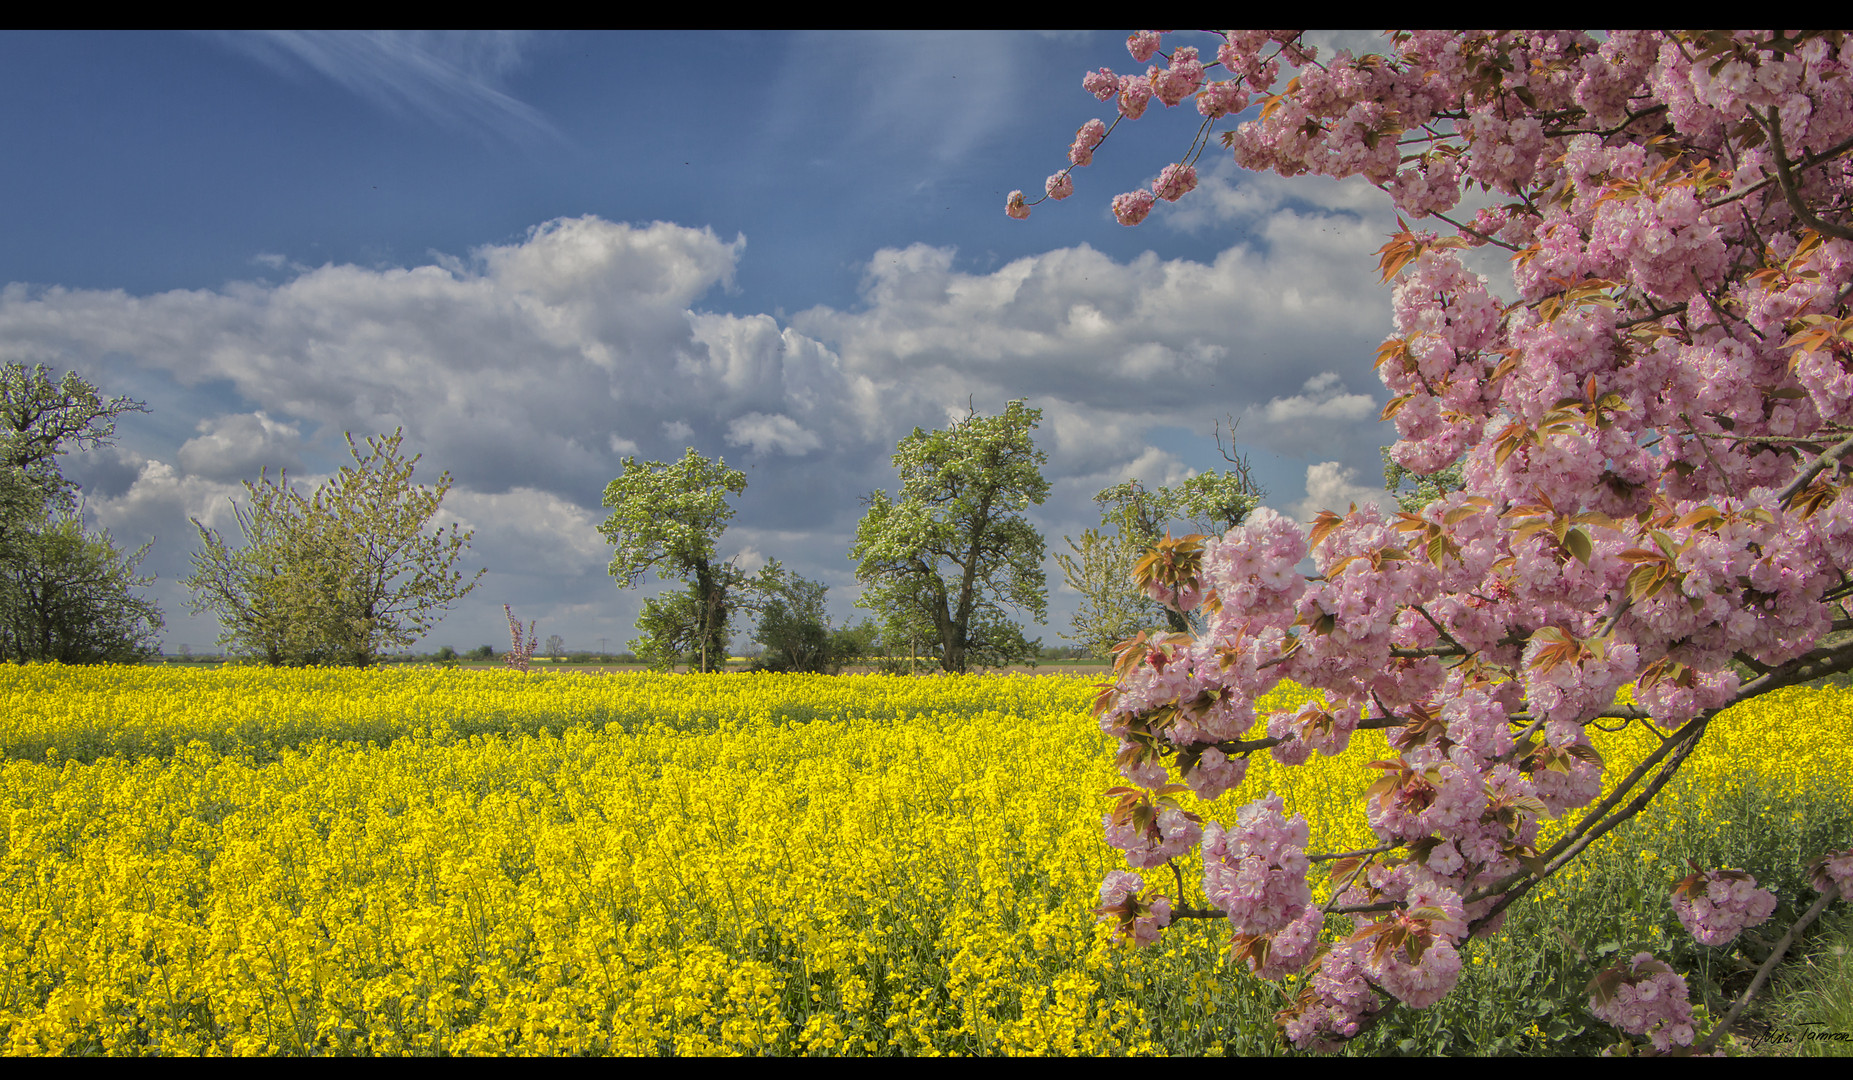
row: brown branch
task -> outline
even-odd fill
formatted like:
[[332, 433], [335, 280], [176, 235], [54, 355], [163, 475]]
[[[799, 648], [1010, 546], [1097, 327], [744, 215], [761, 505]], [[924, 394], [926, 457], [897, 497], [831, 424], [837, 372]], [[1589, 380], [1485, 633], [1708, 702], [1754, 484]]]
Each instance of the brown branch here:
[[[1549, 861], [1541, 873], [1534, 875], [1528, 870], [1520, 870], [1471, 893], [1463, 902], [1470, 903], [1496, 896], [1501, 897], [1491, 909], [1473, 923], [1475, 930], [1577, 856], [1592, 842], [1635, 815], [1665, 786], [1680, 765], [1696, 746], [1711, 716], [1722, 710], [1721, 706], [1696, 718], [1669, 737], [1568, 834], [1540, 856]], [[1661, 772], [1628, 806], [1608, 817], [1603, 818], [1647, 772], [1664, 760]]]
[[1823, 452], [1789, 483], [1778, 495], [1778, 500], [1786, 506], [1791, 499], [1811, 483], [1816, 476], [1853, 450], [1853, 436], [1849, 436]]
[[1714, 1026], [1710, 1034], [1690, 1049], [1693, 1056], [1701, 1056], [1711, 1053], [1720, 1039], [1729, 1033], [1729, 1029], [1768, 979], [1776, 966], [1798, 939], [1801, 932], [1814, 922], [1839, 895], [1838, 886], [1830, 886], [1803, 915], [1792, 924], [1766, 960], [1757, 971], [1751, 983], [1729, 1010]]
[[1390, 650], [1391, 657], [1416, 659], [1433, 657], [1460, 656], [1470, 655], [1464, 647], [1456, 646], [1437, 646], [1422, 648], [1394, 648]]
[[[1227, 755], [1242, 753], [1250, 753], [1277, 745], [1286, 740], [1276, 737], [1266, 737], [1252, 740], [1233, 740], [1210, 744], [1216, 749]], [[1355, 730], [1380, 729], [1405, 726], [1405, 720], [1390, 716], [1361, 719]]]
[[1465, 652], [1465, 647], [1439, 622], [1432, 616], [1419, 604], [1410, 605], [1416, 611], [1423, 616], [1444, 640], [1450, 645]]
[[1309, 862], [1316, 862], [1346, 858], [1359, 857], [1389, 852], [1405, 846], [1400, 842], [1357, 851], [1337, 853], [1325, 853], [1306, 856]]
[[1671, 315], [1684, 313], [1688, 308], [1688, 304], [1683, 302], [1663, 310], [1654, 308], [1652, 304], [1647, 303], [1649, 314], [1617, 323], [1615, 329], [1620, 330], [1627, 329], [1639, 324], [1656, 321]]
[[1770, 106], [1767, 117], [1759, 115], [1752, 107], [1750, 114], [1764, 130], [1768, 136], [1776, 170], [1776, 175], [1786, 201], [1800, 219], [1817, 232], [1840, 239], [1853, 240], [1853, 228], [1829, 223], [1815, 216], [1802, 200], [1795, 179], [1791, 162], [1787, 159], [1781, 136], [1779, 114], [1775, 106]]
[[[1849, 138], [1824, 151], [1811, 155], [1795, 165], [1793, 172], [1800, 172], [1838, 156], [1853, 147], [1853, 138]], [[1750, 186], [1743, 190], [1710, 203], [1705, 204], [1705, 209], [1710, 210], [1744, 198], [1776, 182], [1776, 178], [1770, 177]]]
[[1742, 685], [1727, 707], [1770, 691], [1839, 673], [1853, 669], [1853, 640], [1833, 647], [1818, 648], [1779, 666]]

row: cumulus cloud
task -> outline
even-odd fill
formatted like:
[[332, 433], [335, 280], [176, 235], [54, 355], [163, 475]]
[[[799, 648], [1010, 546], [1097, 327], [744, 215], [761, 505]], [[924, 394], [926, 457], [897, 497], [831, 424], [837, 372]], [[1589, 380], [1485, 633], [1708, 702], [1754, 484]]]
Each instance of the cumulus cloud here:
[[245, 492], [241, 484], [214, 480], [206, 477], [189, 475], [160, 460], [145, 460], [136, 478], [123, 494], [88, 499], [88, 508], [102, 525], [125, 535], [148, 535], [174, 531], [174, 526], [193, 517], [208, 527], [237, 534], [232, 501], [244, 502]]
[[524, 487], [501, 493], [485, 493], [455, 487], [446, 495], [440, 510], [441, 521], [454, 521], [461, 529], [473, 531], [471, 550], [517, 555], [516, 559], [501, 561], [501, 570], [519, 569], [526, 573], [570, 577], [604, 572], [610, 558], [610, 547], [596, 528], [604, 518], [552, 493]]
[[178, 451], [178, 463], [188, 472], [215, 479], [255, 478], [263, 468], [275, 472], [300, 466], [300, 427], [273, 419], [260, 409], [252, 413], [225, 415], [199, 421], [196, 428], [200, 434], [184, 443]]
[[[561, 605], [584, 604], [608, 557], [594, 507], [626, 455], [673, 461], [688, 445], [707, 455], [742, 446], [750, 482], [735, 519], [756, 550], [795, 565], [825, 549], [809, 575], [836, 574], [868, 490], [893, 487], [892, 448], [915, 424], [933, 428], [1021, 397], [1044, 411], [1036, 445], [1048, 453], [1052, 498], [1031, 515], [1045, 528], [1073, 532], [1098, 521], [1093, 493], [1135, 475], [1150, 484], [1177, 484], [1199, 460], [1183, 447], [1229, 414], [1243, 415], [1243, 446], [1280, 487], [1295, 487], [1310, 462], [1308, 500], [1359, 487], [1343, 465], [1371, 462], [1384, 437], [1361, 386], [1389, 317], [1367, 257], [1380, 241], [1344, 214], [1281, 205], [1259, 217], [1255, 243], [1234, 244], [1207, 262], [1145, 255], [1121, 262], [1085, 246], [1053, 250], [981, 271], [962, 265], [955, 250], [919, 244], [877, 251], [865, 269], [859, 303], [844, 310], [820, 306], [787, 319], [702, 310], [703, 299], [731, 282], [746, 240], [664, 222], [628, 226], [591, 217], [550, 221], [513, 240], [413, 267], [318, 266], [283, 280], [137, 296], [114, 291], [9, 286], [0, 291], [0, 358], [112, 373], [98, 384], [182, 410], [179, 429], [115, 464], [98, 459], [98, 512], [110, 524], [181, 539], [150, 558], [163, 576], [184, 573], [188, 515], [229, 525], [229, 496], [263, 465], [329, 469], [346, 461], [340, 437], [403, 429], [425, 482], [448, 470], [457, 481], [444, 507], [479, 530], [472, 557], [496, 573], [519, 573]], [[615, 618], [635, 613], [635, 596], [619, 592]]]
[[1357, 483], [1358, 470], [1333, 461], [1327, 461], [1308, 466], [1306, 473], [1306, 497], [1292, 508], [1291, 513], [1298, 521], [1311, 522], [1321, 511], [1330, 510], [1343, 514], [1351, 504], [1373, 504], [1385, 509], [1394, 509], [1393, 501], [1381, 486], [1371, 486]]
[[1274, 397], [1261, 411], [1262, 418], [1269, 423], [1304, 423], [1310, 421], [1356, 421], [1373, 418], [1378, 408], [1373, 399], [1366, 395], [1344, 393], [1343, 382], [1335, 372], [1324, 372], [1306, 381], [1300, 394], [1289, 397]]
[[[1208, 429], [1211, 417], [1290, 394], [1305, 379], [1303, 366], [1282, 362], [1290, 356], [1360, 354], [1387, 322], [1387, 306], [1358, 302], [1372, 291], [1369, 275], [1302, 244], [1279, 244], [1271, 253], [1236, 245], [1208, 263], [1143, 256], [1122, 264], [1086, 246], [1051, 251], [981, 274], [957, 270], [953, 250], [922, 245], [879, 251], [866, 271], [859, 310], [812, 309], [792, 317], [793, 328], [832, 347], [846, 372], [883, 388], [886, 408], [912, 416], [941, 413], [974, 393], [992, 407], [1010, 397], [1035, 397], [1113, 413], [1169, 414], [1175, 422]], [[1370, 250], [1358, 237], [1353, 256]]]
[[732, 445], [747, 445], [753, 453], [764, 455], [774, 451], [791, 456], [801, 456], [822, 446], [822, 441], [815, 433], [805, 430], [787, 416], [751, 412], [735, 420], [729, 425], [726, 441]]

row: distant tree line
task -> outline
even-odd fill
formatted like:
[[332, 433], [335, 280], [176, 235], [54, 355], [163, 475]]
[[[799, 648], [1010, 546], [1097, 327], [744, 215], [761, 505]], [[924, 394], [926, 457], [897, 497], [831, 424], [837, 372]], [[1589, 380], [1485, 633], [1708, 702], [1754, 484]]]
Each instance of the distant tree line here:
[[[1138, 590], [1131, 571], [1175, 521], [1218, 534], [1239, 523], [1260, 498], [1240, 458], [1228, 472], [1195, 475], [1173, 487], [1148, 488], [1133, 479], [1099, 493], [1103, 521], [1057, 558], [1067, 583], [1083, 596], [1067, 648], [1026, 637], [1017, 617], [1046, 620], [1045, 544], [1024, 513], [1047, 498], [1046, 457], [1031, 438], [1041, 413], [1017, 399], [995, 417], [969, 412], [942, 430], [913, 429], [895, 447], [899, 490], [870, 492], [849, 554], [869, 617], [835, 626], [826, 611], [827, 584], [798, 576], [773, 559], [753, 573], [718, 555], [718, 542], [747, 483], [741, 472], [690, 450], [673, 464], [628, 458], [603, 495], [611, 514], [598, 528], [615, 549], [609, 571], [621, 588], [635, 587], [649, 571], [682, 587], [645, 599], [627, 652], [612, 657], [568, 652], [560, 635], [550, 635], [540, 656], [560, 662], [631, 662], [712, 672], [726, 665], [735, 621], [752, 616], [753, 670], [834, 673], [850, 666], [954, 672], [1109, 652], [1119, 640], [1181, 620]], [[397, 432], [347, 443], [352, 463], [309, 492], [263, 469], [232, 509], [241, 544], [194, 518], [200, 543], [187, 578], [192, 612], [217, 616], [220, 648], [242, 661], [286, 665], [481, 661], [498, 655], [488, 644], [461, 655], [449, 646], [418, 656], [405, 651], [482, 578], [458, 568], [472, 534], [430, 527], [452, 482], [447, 472], [431, 488], [412, 480], [419, 455], [406, 456]], [[119, 416], [148, 408], [124, 397], [106, 399], [73, 371], [54, 381], [45, 368], [0, 367], [0, 660], [77, 663], [136, 662], [158, 653], [162, 614], [141, 592], [153, 579], [136, 573], [149, 545], [124, 553], [104, 531], [85, 530], [82, 502], [57, 465], [61, 453], [111, 444]]]
[[763, 650], [752, 666], [759, 670], [833, 672], [858, 663], [888, 670], [960, 672], [1070, 656], [1107, 656], [1115, 644], [1148, 628], [1184, 629], [1182, 617], [1151, 600], [1133, 582], [1134, 567], [1177, 521], [1217, 535], [1240, 523], [1261, 498], [1245, 461], [1224, 451], [1233, 469], [1194, 475], [1174, 487], [1146, 488], [1134, 479], [1099, 493], [1105, 531], [1090, 530], [1057, 559], [1067, 583], [1083, 595], [1069, 647], [1051, 650], [1025, 636], [1012, 611], [1046, 620], [1045, 544], [1023, 513], [1046, 499], [1050, 486], [1040, 470], [1047, 458], [1032, 442], [1041, 413], [1018, 400], [995, 417], [973, 411], [941, 431], [915, 430], [899, 441], [893, 461], [901, 482], [899, 493], [871, 492], [850, 555], [863, 591], [857, 603], [875, 614], [851, 625], [833, 626], [825, 611], [826, 584], [791, 574], [774, 559], [754, 575], [717, 556], [720, 537], [746, 484], [745, 474], [689, 450], [674, 464], [625, 459], [624, 472], [605, 492], [604, 505], [614, 512], [599, 528], [617, 549], [609, 571], [622, 588], [635, 587], [647, 570], [684, 587], [646, 600], [631, 650], [654, 666], [719, 670], [734, 619], [744, 612], [758, 617], [751, 639]]

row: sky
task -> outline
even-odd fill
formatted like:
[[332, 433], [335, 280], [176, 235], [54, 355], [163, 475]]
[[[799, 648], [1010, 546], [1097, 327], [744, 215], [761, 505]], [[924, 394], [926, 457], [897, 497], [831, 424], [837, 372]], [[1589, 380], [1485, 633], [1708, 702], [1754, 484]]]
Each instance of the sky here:
[[[621, 590], [609, 575], [602, 495], [628, 458], [673, 462], [690, 446], [748, 476], [719, 551], [752, 571], [770, 559], [824, 584], [837, 625], [864, 616], [849, 552], [870, 491], [899, 489], [891, 458], [901, 436], [1021, 398], [1038, 410], [1050, 497], [1028, 514], [1048, 545], [1049, 619], [1025, 633], [1060, 646], [1077, 604], [1053, 557], [1100, 518], [1094, 493], [1133, 477], [1155, 486], [1225, 466], [1215, 436], [1247, 458], [1270, 506], [1297, 519], [1383, 496], [1380, 448], [1394, 441], [1371, 362], [1392, 321], [1374, 253], [1397, 227], [1387, 197], [1362, 181], [1249, 174], [1216, 146], [1199, 162], [1200, 189], [1130, 229], [1113, 220], [1111, 197], [1144, 186], [1188, 148], [1201, 120], [1189, 103], [1118, 127], [1064, 201], [1041, 203], [1024, 222], [1003, 214], [1011, 189], [1039, 195], [1081, 124], [1113, 113], [1080, 86], [1087, 70], [1135, 71], [1121, 33], [299, 33], [0, 33], [0, 216], [0, 362], [47, 365], [148, 405], [121, 417], [114, 445], [64, 456], [63, 473], [81, 485], [87, 523], [130, 549], [145, 543], [167, 650], [215, 651], [216, 621], [189, 611], [186, 578], [201, 522], [239, 542], [232, 507], [263, 468], [309, 488], [349, 460], [345, 441], [402, 429], [422, 482], [453, 479], [438, 518], [474, 531], [464, 568], [487, 570], [416, 648], [507, 646], [503, 604], [574, 649], [624, 649], [643, 599], [670, 583]], [[1375, 34], [1327, 31], [1309, 40], [1365, 52]]]

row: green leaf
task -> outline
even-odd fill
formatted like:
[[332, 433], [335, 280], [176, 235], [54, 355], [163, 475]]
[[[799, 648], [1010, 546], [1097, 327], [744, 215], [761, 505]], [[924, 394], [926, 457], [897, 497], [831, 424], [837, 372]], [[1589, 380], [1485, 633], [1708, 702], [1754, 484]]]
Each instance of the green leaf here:
[[1564, 536], [1564, 547], [1575, 557], [1584, 564], [1588, 566], [1592, 552], [1592, 544], [1588, 535], [1582, 528], [1572, 528]]

